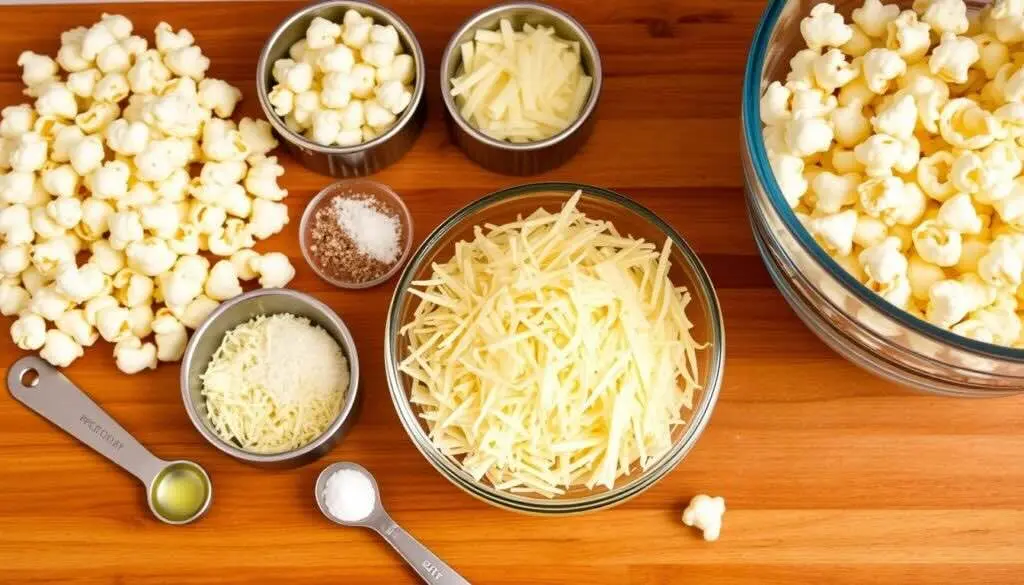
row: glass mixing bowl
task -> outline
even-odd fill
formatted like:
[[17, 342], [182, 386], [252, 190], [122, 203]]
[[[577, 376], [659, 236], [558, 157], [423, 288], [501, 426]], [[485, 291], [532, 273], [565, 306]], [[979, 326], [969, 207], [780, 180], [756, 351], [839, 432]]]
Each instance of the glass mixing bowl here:
[[[770, 0], [754, 37], [745, 71], [742, 108], [743, 156], [749, 217], [760, 253], [774, 281], [798, 316], [824, 341], [842, 356], [874, 373], [911, 387], [953, 396], [991, 396], [1020, 392], [1024, 381], [1024, 350], [974, 341], [941, 329], [887, 303], [841, 268], [814, 240], [788, 206], [772, 173], [764, 145], [759, 110], [759, 97], [769, 82], [786, 78], [790, 57], [804, 47], [798, 24], [818, 2], [803, 0]], [[863, 2], [839, 0], [836, 8], [849, 19], [850, 12]], [[912, 2], [902, 1], [901, 8], [909, 8]], [[984, 3], [968, 2], [975, 7]]]
[[[653, 213], [626, 197], [596, 187], [565, 183], [538, 183], [511, 188], [488, 195], [455, 213], [430, 234], [416, 252], [401, 277], [390, 305], [385, 334], [385, 363], [390, 393], [401, 423], [420, 452], [444, 477], [471, 495], [496, 506], [522, 512], [552, 515], [586, 512], [616, 505], [646, 490], [672, 470], [693, 447], [708, 422], [720, 388], [725, 351], [725, 339], [720, 307], [710, 279], [694, 252], [676, 231]], [[660, 245], [667, 237], [673, 241], [670, 278], [676, 286], [687, 286], [692, 296], [687, 315], [694, 324], [693, 337], [698, 342], [710, 342], [709, 348], [698, 352], [699, 382], [704, 389], [695, 393], [692, 411], [683, 413], [686, 424], [677, 426], [673, 434], [673, 446], [661, 459], [643, 471], [636, 463], [629, 476], [620, 477], [613, 489], [577, 487], [560, 497], [550, 498], [499, 491], [485, 481], [477, 481], [460, 467], [455, 459], [442, 453], [432, 445], [416, 406], [409, 401], [409, 378], [399, 370], [399, 365], [408, 354], [407, 345], [399, 335], [400, 326], [409, 321], [420, 300], [408, 292], [412, 281], [429, 279], [433, 262], [443, 262], [452, 256], [456, 242], [473, 239], [473, 227], [487, 223], [500, 224], [515, 220], [517, 215], [528, 215], [542, 206], [553, 213], [577, 190], [584, 192], [577, 207], [590, 217], [611, 220], [619, 231]]]

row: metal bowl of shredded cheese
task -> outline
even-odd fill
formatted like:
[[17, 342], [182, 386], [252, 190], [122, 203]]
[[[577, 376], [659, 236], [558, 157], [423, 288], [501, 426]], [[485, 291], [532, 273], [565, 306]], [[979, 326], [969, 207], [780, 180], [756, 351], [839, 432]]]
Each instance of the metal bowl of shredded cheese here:
[[358, 396], [359, 364], [354, 342], [344, 322], [329, 307], [307, 295], [287, 289], [262, 289], [245, 294], [223, 304], [197, 329], [185, 353], [181, 371], [182, 396], [192, 424], [212, 445], [234, 457], [257, 465], [291, 466], [309, 463], [326, 453], [354, 423]]
[[560, 514], [587, 512], [615, 505], [646, 490], [673, 469], [692, 448], [709, 420], [721, 384], [725, 339], [719, 304], [709, 277], [692, 249], [673, 228], [631, 199], [600, 188], [566, 183], [539, 183], [493, 193], [455, 213], [425, 240], [403, 273], [390, 307], [385, 338], [389, 388], [400, 419], [417, 448], [445, 477], [470, 494], [498, 506], [527, 513]]

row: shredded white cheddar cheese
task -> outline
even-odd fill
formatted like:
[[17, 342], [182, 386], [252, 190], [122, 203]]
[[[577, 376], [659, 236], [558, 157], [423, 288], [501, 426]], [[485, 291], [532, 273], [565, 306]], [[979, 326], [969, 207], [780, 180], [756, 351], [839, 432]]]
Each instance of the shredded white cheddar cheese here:
[[234, 328], [226, 334], [201, 378], [209, 420], [215, 432], [226, 441], [237, 443], [244, 450], [256, 453], [277, 453], [298, 448], [309, 443], [325, 431], [337, 416], [349, 384], [348, 362], [336, 341], [325, 331], [303, 318], [288, 314], [278, 314], [270, 316], [259, 316]]
[[519, 143], [541, 140], [561, 132], [578, 118], [589, 95], [593, 80], [583, 71], [579, 43], [559, 38], [552, 27], [525, 25], [522, 31], [514, 31], [509, 20], [503, 18], [497, 31], [477, 30], [473, 40], [460, 45], [462, 61], [458, 76], [451, 80], [450, 93], [460, 108], [460, 115], [479, 130], [496, 139]]
[[578, 191], [555, 216], [542, 209], [509, 224], [476, 226], [474, 240], [456, 243], [454, 257], [442, 264], [434, 263], [431, 279], [416, 282], [410, 292], [422, 298], [411, 321], [401, 328], [409, 349], [399, 368], [411, 378], [411, 402], [418, 406], [435, 447], [457, 460], [477, 481], [486, 478], [496, 489], [556, 496], [576, 486], [612, 486], [617, 478], [654, 463], [672, 446], [673, 429], [684, 423], [683, 412], [691, 408], [694, 391], [699, 389], [696, 352], [704, 347], [694, 341], [686, 309], [691, 297], [685, 287], [675, 287], [668, 277], [670, 240], [659, 251], [654, 244], [619, 234], [610, 222], [589, 218], [577, 209]]

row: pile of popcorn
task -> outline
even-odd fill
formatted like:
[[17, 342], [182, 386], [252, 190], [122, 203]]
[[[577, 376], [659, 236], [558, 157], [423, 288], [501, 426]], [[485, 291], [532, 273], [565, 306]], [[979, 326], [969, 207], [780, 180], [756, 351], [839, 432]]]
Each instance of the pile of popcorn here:
[[765, 144], [778, 185], [805, 227], [843, 268], [890, 303], [936, 325], [974, 340], [1024, 348], [1020, 315], [1024, 305], [1024, 179], [1021, 175], [1024, 140], [1024, 2], [999, 0], [980, 12], [970, 13], [962, 0], [916, 0], [911, 11], [875, 0], [867, 0], [845, 20], [830, 3], [817, 4], [799, 26], [807, 47], [794, 55], [785, 82], [775, 81], [764, 90], [760, 105]]
[[316, 143], [327, 146], [353, 146], [372, 140], [392, 126], [411, 103], [415, 68], [413, 57], [403, 53], [398, 31], [391, 25], [375, 25], [373, 18], [350, 9], [345, 13], [341, 25], [320, 17], [313, 18], [304, 38], [289, 48], [289, 58], [279, 59], [273, 64], [272, 75], [276, 83], [269, 93], [268, 98], [276, 114], [282, 117], [288, 128]]
[[[54, 366], [68, 366], [100, 338], [113, 344], [117, 366], [128, 374], [180, 359], [188, 338], [186, 328], [195, 328], [221, 301], [242, 293], [240, 280], [258, 279], [262, 286], [284, 286], [295, 271], [282, 253], [259, 255], [251, 249], [256, 241], [280, 232], [289, 219], [282, 200], [288, 193], [276, 183], [285, 170], [268, 153], [278, 145], [265, 121], [243, 120], [237, 125], [229, 119], [242, 96], [238, 89], [221, 80], [204, 77], [210, 63], [187, 30], [176, 31], [164, 22], [155, 28], [155, 48], [133, 32], [133, 22], [122, 16], [104, 14], [97, 24], [63, 32], [57, 58], [24, 51], [18, 60], [27, 94], [35, 102], [3, 108], [0, 120], [0, 314], [18, 317], [9, 330], [19, 348], [36, 351]], [[222, 258], [212, 265], [207, 256]]]

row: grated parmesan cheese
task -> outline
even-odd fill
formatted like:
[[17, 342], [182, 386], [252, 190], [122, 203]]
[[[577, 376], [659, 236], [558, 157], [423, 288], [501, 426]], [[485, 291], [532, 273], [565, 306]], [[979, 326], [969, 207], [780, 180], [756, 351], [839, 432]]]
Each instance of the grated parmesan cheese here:
[[473, 240], [456, 243], [454, 257], [442, 264], [434, 264], [432, 276], [409, 291], [423, 299], [401, 332], [408, 343], [408, 354], [399, 366], [411, 380], [410, 400], [418, 406], [434, 446], [454, 459], [477, 480], [485, 478], [497, 489], [557, 496], [576, 486], [613, 486], [616, 479], [640, 467], [644, 470], [671, 448], [673, 429], [684, 423], [683, 412], [691, 408], [694, 391], [699, 389], [696, 352], [704, 347], [693, 340], [686, 308], [691, 298], [685, 287], [675, 287], [668, 277], [670, 240], [659, 250], [651, 243], [620, 235], [610, 222], [588, 218], [577, 209], [578, 191], [555, 216], [542, 209], [513, 223], [475, 227]]
[[348, 363], [337, 342], [323, 329], [314, 325], [307, 319], [288, 314], [277, 314], [270, 316], [259, 316], [230, 330], [225, 336], [201, 378], [209, 421], [215, 432], [226, 441], [237, 443], [244, 450], [256, 453], [277, 453], [298, 448], [312, 441], [326, 430], [337, 416], [349, 385]]

